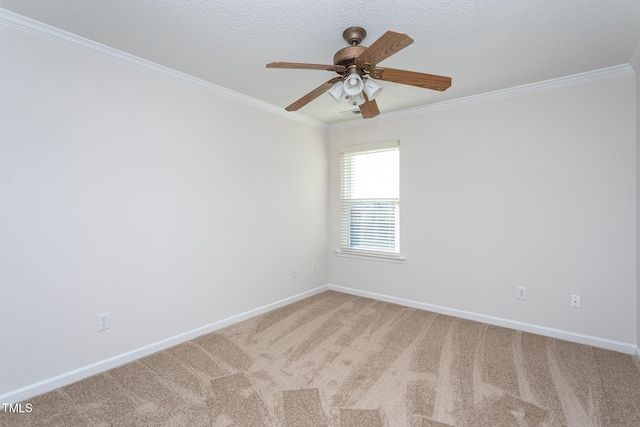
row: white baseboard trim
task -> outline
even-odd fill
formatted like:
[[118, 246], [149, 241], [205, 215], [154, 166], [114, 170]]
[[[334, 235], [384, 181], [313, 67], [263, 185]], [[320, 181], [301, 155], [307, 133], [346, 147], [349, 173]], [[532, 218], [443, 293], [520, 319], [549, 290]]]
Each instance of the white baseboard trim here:
[[438, 313], [536, 334], [634, 355], [640, 360], [640, 348], [636, 345], [520, 322], [406, 299], [336, 285], [328, 284], [316, 288], [212, 323], [142, 347], [56, 376], [0, 395], [0, 403], [14, 404], [108, 370], [165, 349], [267, 312], [328, 290], [335, 291]]
[[0, 403], [14, 404], [92, 376], [151, 354], [193, 339], [197, 337], [223, 328], [256, 316], [328, 290], [328, 286], [324, 285], [317, 288], [250, 310], [174, 336], [115, 356], [38, 382], [0, 395]]
[[346, 287], [329, 284], [326, 288], [336, 291], [377, 300], [406, 306], [432, 312], [485, 323], [545, 336], [606, 349], [628, 354], [635, 355], [640, 358], [640, 351], [636, 345], [623, 342], [605, 339], [521, 322], [470, 312], [391, 296]]

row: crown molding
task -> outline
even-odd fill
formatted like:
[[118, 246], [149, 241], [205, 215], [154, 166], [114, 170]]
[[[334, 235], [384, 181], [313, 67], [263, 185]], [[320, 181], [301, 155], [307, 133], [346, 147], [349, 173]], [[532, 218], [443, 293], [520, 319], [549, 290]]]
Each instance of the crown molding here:
[[[388, 113], [369, 120], [366, 124], [377, 122], [378, 123], [403, 118], [470, 105], [519, 96], [598, 80], [629, 74], [635, 72], [629, 63], [619, 65], [544, 81], [514, 87], [445, 101], [419, 107]], [[359, 122], [343, 122], [328, 126], [331, 130], [349, 128], [366, 125]]]
[[326, 123], [310, 118], [298, 113], [287, 112], [281, 108], [260, 100], [220, 86], [138, 57], [77, 35], [4, 9], [0, 8], [0, 23], [13, 28], [33, 34], [40, 37], [60, 43], [134, 67], [203, 90], [212, 94], [293, 120], [322, 129], [329, 128]]
[[640, 71], [640, 40], [637, 44], [629, 63], [525, 85], [465, 97], [385, 114], [369, 120], [365, 123], [355, 120], [331, 124], [320, 121], [295, 112], [287, 112], [283, 109], [274, 105], [152, 62], [74, 34], [4, 9], [0, 8], [0, 23], [19, 30], [23, 31], [134, 67], [177, 81], [239, 103], [308, 125], [321, 129], [339, 129], [363, 126], [376, 122], [381, 122], [464, 106], [523, 95], [612, 77]]

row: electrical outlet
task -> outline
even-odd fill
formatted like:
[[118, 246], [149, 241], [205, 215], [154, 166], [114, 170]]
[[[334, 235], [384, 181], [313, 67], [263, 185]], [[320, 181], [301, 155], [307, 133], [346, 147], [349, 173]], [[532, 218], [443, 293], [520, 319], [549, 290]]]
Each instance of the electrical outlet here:
[[297, 278], [297, 268], [293, 267], [295, 268], [292, 268], [292, 278]]
[[581, 299], [579, 295], [571, 295], [571, 307], [576, 308], [581, 308]]
[[97, 331], [102, 331], [110, 328], [110, 314], [108, 311], [107, 313], [103, 313], [98, 315], [97, 318]]
[[312, 273], [316, 273], [317, 271], [317, 267], [316, 263], [312, 263], [311, 266], [311, 271]]
[[517, 299], [524, 300], [528, 299], [527, 298], [527, 288], [525, 287], [518, 287], [517, 290]]

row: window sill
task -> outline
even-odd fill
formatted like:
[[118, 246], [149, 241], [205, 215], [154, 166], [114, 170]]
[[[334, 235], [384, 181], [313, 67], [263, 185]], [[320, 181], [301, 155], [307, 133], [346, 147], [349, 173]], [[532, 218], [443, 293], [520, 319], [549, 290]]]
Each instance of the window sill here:
[[337, 257], [351, 258], [365, 260], [383, 262], [393, 263], [400, 264], [405, 264], [406, 259], [403, 255], [395, 256], [391, 256], [367, 254], [351, 252], [336, 250], [335, 253]]

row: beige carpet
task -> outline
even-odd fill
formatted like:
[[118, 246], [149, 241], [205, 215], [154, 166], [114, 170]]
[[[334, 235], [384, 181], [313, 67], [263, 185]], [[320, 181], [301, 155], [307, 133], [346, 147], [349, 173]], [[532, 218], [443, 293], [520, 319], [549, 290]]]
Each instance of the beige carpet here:
[[367, 427], [390, 426], [430, 427], [455, 426], [640, 426], [640, 369], [632, 356], [335, 292], [325, 292], [309, 298], [29, 400], [34, 411], [27, 414], [0, 413], [0, 426], [45, 426], [312, 426]]

